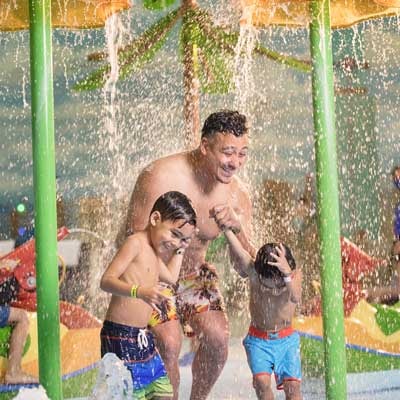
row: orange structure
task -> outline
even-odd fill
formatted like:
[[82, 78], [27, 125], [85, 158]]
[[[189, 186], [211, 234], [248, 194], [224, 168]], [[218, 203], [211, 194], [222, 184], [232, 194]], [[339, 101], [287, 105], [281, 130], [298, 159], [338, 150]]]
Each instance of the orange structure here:
[[[131, 4], [129, 0], [59, 0], [51, 2], [52, 26], [58, 28], [80, 29], [83, 28], [95, 28], [104, 26], [106, 19], [115, 13], [129, 8]], [[0, 30], [5, 31], [13, 31], [27, 29], [29, 28], [29, 2], [25, 0], [15, 0], [11, 1], [0, 1]]]
[[[271, 25], [294, 26], [306, 26], [310, 23], [309, 0], [241, 0], [243, 12], [242, 23], [262, 27]], [[400, 0], [330, 0], [331, 28], [342, 28], [347, 27], [362, 21], [387, 16], [396, 15], [400, 13]]]

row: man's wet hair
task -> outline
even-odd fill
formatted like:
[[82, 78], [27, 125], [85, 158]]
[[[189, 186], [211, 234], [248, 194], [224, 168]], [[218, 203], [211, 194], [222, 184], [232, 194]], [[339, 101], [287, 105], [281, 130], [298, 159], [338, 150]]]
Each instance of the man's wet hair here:
[[191, 200], [187, 196], [180, 192], [176, 191], [170, 191], [165, 193], [158, 198], [154, 204], [150, 214], [156, 211], [160, 212], [162, 221], [169, 220], [173, 221], [182, 220], [191, 225], [196, 226], [197, 222], [196, 213], [193, 206]]
[[[277, 254], [276, 247], [280, 247], [278, 243], [267, 243], [258, 250], [255, 262], [255, 269], [258, 274], [263, 277], [276, 280], [276, 281], [283, 280], [284, 275], [275, 265], [271, 265], [270, 262], [274, 262], [277, 260], [272, 257], [271, 253]], [[285, 256], [288, 263], [292, 271], [296, 268], [296, 263], [292, 253], [290, 249], [287, 245], [283, 244], [285, 251]]]
[[239, 113], [238, 111], [223, 110], [211, 114], [205, 121], [202, 129], [202, 133], [201, 137], [210, 137], [218, 133], [230, 133], [237, 137], [240, 137], [248, 132], [247, 120], [245, 115]]

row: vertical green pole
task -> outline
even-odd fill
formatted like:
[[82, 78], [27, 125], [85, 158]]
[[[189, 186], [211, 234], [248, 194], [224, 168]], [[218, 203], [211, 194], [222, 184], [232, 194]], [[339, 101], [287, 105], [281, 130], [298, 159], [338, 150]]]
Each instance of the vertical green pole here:
[[48, 397], [52, 400], [62, 400], [60, 350], [59, 303], [57, 249], [56, 195], [55, 184], [55, 155], [54, 132], [53, 97], [52, 53], [51, 34], [51, 0], [30, 0], [30, 43], [31, 67], [32, 121], [33, 174], [35, 205], [36, 268], [37, 278], [37, 306], [38, 328], [39, 370], [40, 382], [46, 390]]
[[339, 202], [336, 143], [333, 78], [332, 52], [330, 24], [330, 7], [329, 0], [311, 0], [310, 8], [311, 16], [310, 32], [312, 63], [313, 106], [314, 114], [316, 166], [317, 171], [318, 207], [318, 225], [320, 240], [324, 340], [325, 356], [325, 374], [326, 396], [328, 400], [346, 400], [346, 367], [344, 325], [344, 316], [342, 294], [342, 282], [340, 236]]

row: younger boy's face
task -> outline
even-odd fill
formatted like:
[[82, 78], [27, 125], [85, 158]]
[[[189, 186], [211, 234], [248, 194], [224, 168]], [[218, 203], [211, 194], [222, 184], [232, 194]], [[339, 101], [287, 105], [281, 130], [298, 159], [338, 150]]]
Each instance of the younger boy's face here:
[[[260, 282], [264, 288], [268, 290], [275, 291], [276, 289], [280, 289], [286, 286], [285, 283], [281, 277], [269, 278], [267, 278], [261, 275], [258, 275], [259, 277]], [[266, 269], [269, 266], [265, 266]]]
[[184, 220], [179, 220], [173, 221], [169, 220], [163, 221], [161, 219], [156, 222], [153, 230], [152, 241], [154, 247], [159, 254], [172, 252], [180, 248], [187, 248], [195, 232], [195, 226], [191, 225]]

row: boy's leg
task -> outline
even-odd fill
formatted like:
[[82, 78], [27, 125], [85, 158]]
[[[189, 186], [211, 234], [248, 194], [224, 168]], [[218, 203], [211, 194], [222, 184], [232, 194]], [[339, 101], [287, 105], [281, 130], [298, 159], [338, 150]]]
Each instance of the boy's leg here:
[[14, 325], [10, 341], [9, 353], [7, 370], [5, 376], [5, 383], [13, 384], [16, 383], [32, 383], [39, 382], [37, 378], [21, 371], [21, 363], [22, 355], [26, 339], [28, 335], [29, 327], [29, 319], [26, 311], [18, 308], [11, 307], [8, 322], [9, 323]]
[[273, 349], [274, 345], [273, 341], [262, 339], [248, 334], [243, 341], [246, 352], [248, 364], [253, 375], [253, 386], [259, 400], [273, 400], [274, 398], [273, 392], [271, 386], [271, 376], [274, 371], [274, 360]]
[[274, 397], [271, 385], [271, 375], [267, 374], [258, 374], [260, 375], [255, 375], [253, 378], [253, 385], [255, 389], [258, 400], [272, 400], [275, 398]]
[[174, 399], [178, 399], [180, 378], [179, 367], [179, 358], [182, 342], [182, 334], [180, 324], [178, 320], [171, 320], [152, 327], [152, 331], [156, 339], [157, 347], [160, 353], [173, 388], [174, 392]]
[[286, 400], [302, 400], [301, 389], [301, 383], [298, 381], [285, 380], [283, 384], [284, 392], [285, 392]]
[[276, 376], [278, 388], [284, 390], [287, 400], [302, 400], [301, 391], [301, 370], [300, 347], [300, 338], [297, 332], [291, 335], [279, 340], [281, 343], [279, 354], [283, 357], [279, 357], [279, 361], [277, 361], [276, 370]]

